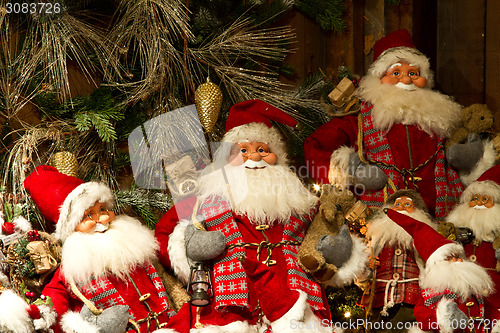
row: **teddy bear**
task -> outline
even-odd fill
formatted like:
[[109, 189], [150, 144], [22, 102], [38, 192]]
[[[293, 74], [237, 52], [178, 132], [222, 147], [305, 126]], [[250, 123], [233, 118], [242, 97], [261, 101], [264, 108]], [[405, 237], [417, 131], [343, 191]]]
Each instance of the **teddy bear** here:
[[468, 140], [470, 134], [477, 134], [480, 138], [482, 133], [486, 132], [493, 127], [494, 119], [493, 114], [486, 104], [473, 104], [461, 110], [461, 115], [463, 126], [454, 130], [446, 143], [446, 148], [450, 147], [452, 144], [457, 143], [463, 144]]
[[328, 236], [332, 236], [350, 231], [345, 223], [344, 214], [355, 204], [356, 199], [351, 191], [325, 184], [322, 188], [320, 199], [320, 205], [318, 211], [310, 225], [307, 233], [298, 251], [298, 264], [303, 270], [311, 275], [320, 282], [324, 282], [330, 280], [337, 271], [337, 265], [330, 263], [335, 261], [336, 254], [328, 254], [326, 259], [320, 250], [322, 242], [328, 241]]

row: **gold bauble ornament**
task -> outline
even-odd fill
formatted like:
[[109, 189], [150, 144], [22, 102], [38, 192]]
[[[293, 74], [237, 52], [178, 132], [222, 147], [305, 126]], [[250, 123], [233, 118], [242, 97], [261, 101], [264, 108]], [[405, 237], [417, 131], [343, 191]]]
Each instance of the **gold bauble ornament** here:
[[202, 84], [196, 89], [195, 94], [195, 103], [198, 114], [202, 125], [207, 133], [211, 132], [216, 123], [222, 104], [222, 99], [223, 97], [222, 92], [219, 87], [215, 84], [211, 82], [209, 78], [207, 78], [207, 82]]
[[55, 167], [60, 172], [69, 176], [78, 177], [78, 169], [79, 165], [75, 155], [68, 151], [62, 151], [54, 154], [49, 161], [49, 165]]

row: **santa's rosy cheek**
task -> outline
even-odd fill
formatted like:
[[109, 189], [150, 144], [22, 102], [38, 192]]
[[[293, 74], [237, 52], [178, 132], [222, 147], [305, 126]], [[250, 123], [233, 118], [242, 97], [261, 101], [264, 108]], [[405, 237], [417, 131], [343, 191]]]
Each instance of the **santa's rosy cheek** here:
[[423, 77], [420, 76], [412, 81], [415, 86], [419, 88], [424, 88], [426, 86], [427, 82], [427, 80]]
[[395, 85], [399, 82], [399, 79], [396, 78], [391, 76], [384, 76], [380, 79], [381, 83]]
[[273, 165], [277, 163], [277, 155], [273, 153], [269, 153], [269, 155], [262, 157], [262, 161], [263, 160], [270, 165]]

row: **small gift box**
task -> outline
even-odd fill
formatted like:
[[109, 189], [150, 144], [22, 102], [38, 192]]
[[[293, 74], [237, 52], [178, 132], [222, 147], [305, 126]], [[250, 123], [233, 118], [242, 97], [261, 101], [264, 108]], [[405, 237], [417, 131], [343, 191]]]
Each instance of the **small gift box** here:
[[334, 89], [330, 93], [328, 96], [333, 105], [337, 107], [341, 107], [345, 104], [351, 100], [351, 97], [355, 90], [356, 89], [354, 84], [351, 80], [346, 77], [344, 77]]
[[34, 241], [29, 243], [26, 247], [29, 252], [28, 254], [35, 267], [36, 274], [42, 274], [50, 271], [57, 266], [58, 263], [51, 253], [48, 241]]

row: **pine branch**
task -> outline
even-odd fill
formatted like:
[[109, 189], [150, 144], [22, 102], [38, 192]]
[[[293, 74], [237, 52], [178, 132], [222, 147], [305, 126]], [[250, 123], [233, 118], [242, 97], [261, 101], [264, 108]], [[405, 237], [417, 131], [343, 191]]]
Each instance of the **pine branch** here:
[[342, 32], [347, 28], [344, 20], [344, 13], [345, 9], [344, 0], [319, 0], [315, 1], [301, 0], [297, 0], [295, 3], [295, 7], [306, 15], [316, 20], [316, 21], [324, 31], [329, 31]]

